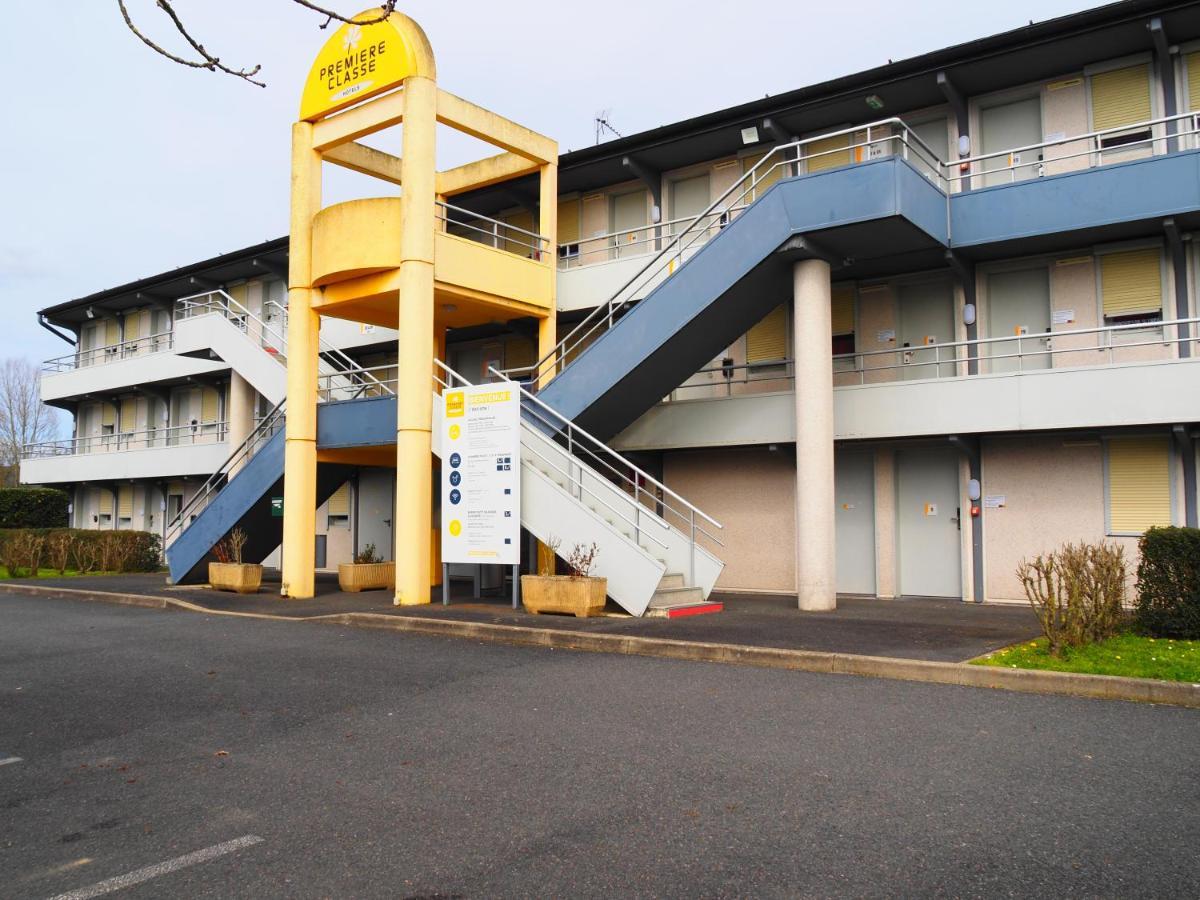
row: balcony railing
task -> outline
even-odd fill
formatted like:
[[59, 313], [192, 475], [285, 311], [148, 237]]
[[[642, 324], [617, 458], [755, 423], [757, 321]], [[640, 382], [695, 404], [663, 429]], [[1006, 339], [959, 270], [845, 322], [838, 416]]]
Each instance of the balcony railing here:
[[[1180, 358], [1179, 348], [1189, 346], [1191, 357], [1200, 354], [1199, 318], [1182, 319], [960, 341], [834, 355], [833, 360], [835, 386], [968, 377], [969, 363], [976, 358], [980, 375], [1021, 374], [1052, 369], [1081, 368]], [[793, 359], [784, 359], [704, 368], [693, 376], [708, 379], [684, 383], [671, 394], [670, 400], [719, 397], [791, 389], [787, 384], [795, 379]]]
[[227, 439], [228, 422], [200, 423], [64, 439], [27, 444], [22, 449], [22, 459], [29, 459], [109, 453], [162, 448], [185, 447], [221, 443]]
[[446, 232], [521, 256], [540, 261], [551, 251], [552, 245], [549, 239], [537, 233], [438, 200], [434, 214]]
[[124, 341], [116, 344], [84, 350], [79, 350], [73, 354], [47, 360], [42, 365], [42, 372], [47, 373], [57, 373], [109, 363], [169, 350], [173, 345], [173, 334], [169, 331]]

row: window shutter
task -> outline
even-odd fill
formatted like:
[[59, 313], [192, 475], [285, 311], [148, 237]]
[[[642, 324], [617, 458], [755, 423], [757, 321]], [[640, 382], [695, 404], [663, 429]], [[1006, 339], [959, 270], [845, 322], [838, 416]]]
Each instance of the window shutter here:
[[529, 366], [536, 362], [534, 343], [527, 338], [514, 338], [506, 342], [505, 349], [505, 367], [511, 369]]
[[98, 510], [101, 515], [112, 515], [113, 511], [113, 502], [112, 493], [108, 490], [102, 488], [98, 490], [99, 495]]
[[136, 423], [137, 401], [133, 398], [126, 398], [121, 401], [119, 418], [120, 424], [119, 430], [124, 433], [133, 432], [136, 428]]
[[327, 515], [333, 517], [349, 517], [350, 505], [349, 482], [345, 482], [333, 494], [328, 501], [327, 510]]
[[1170, 495], [1169, 446], [1166, 438], [1121, 438], [1108, 441], [1110, 520], [1110, 531], [1115, 534], [1139, 534], [1154, 526], [1169, 526], [1171, 522], [1171, 499]]
[[105, 338], [104, 342], [105, 346], [113, 346], [119, 344], [121, 341], [120, 327], [119, 322], [115, 319], [109, 319], [104, 322]]
[[184, 493], [184, 486], [183, 482], [173, 481], [168, 484], [167, 491], [168, 495], [177, 495], [182, 496]]
[[[741, 203], [747, 205], [762, 197], [768, 189], [782, 178], [787, 170], [785, 165], [776, 165], [784, 160], [781, 154], [775, 154], [756, 174], [757, 182], [754, 189], [741, 198]], [[742, 161], [743, 174], [747, 173], [767, 156], [763, 154], [755, 157], [745, 157]]]
[[1152, 118], [1149, 67], [1145, 64], [1109, 71], [1090, 76], [1093, 119], [1093, 129], [1097, 131], [1129, 125], [1148, 120]]
[[839, 167], [849, 164], [850, 160], [850, 153], [847, 148], [840, 152], [830, 152], [849, 147], [851, 135], [847, 134], [815, 141], [807, 145], [805, 149], [807, 171], [811, 173]]
[[560, 201], [558, 205], [557, 234], [557, 244], [571, 244], [578, 243], [580, 239], [580, 203], [578, 199]]
[[116, 413], [111, 403], [103, 403], [101, 406], [101, 424], [105, 426], [116, 426]]
[[1188, 111], [1195, 111], [1200, 110], [1200, 52], [1195, 52], [1187, 55], [1185, 59], [1188, 96]]
[[781, 305], [770, 312], [758, 323], [750, 329], [746, 336], [746, 357], [749, 364], [780, 361], [787, 357], [787, 320], [786, 307]]
[[205, 386], [202, 391], [201, 415], [200, 419], [202, 423], [207, 424], [216, 423], [218, 420], [218, 408], [219, 404], [217, 391], [213, 388]]
[[[501, 240], [500, 247], [508, 252], [518, 255], [527, 257], [532, 256], [534, 251], [532, 238], [523, 233], [501, 228], [500, 233]], [[536, 232], [532, 212], [522, 211], [502, 218], [505, 224], [530, 232]]]
[[118, 489], [118, 518], [125, 519], [131, 519], [133, 510], [133, 485], [121, 485]]
[[1100, 257], [1101, 267], [1101, 283], [1104, 317], [1113, 317], [1144, 313], [1160, 312], [1162, 308], [1162, 285], [1159, 247], [1105, 254]]
[[855, 332], [854, 310], [854, 291], [851, 285], [840, 285], [833, 287], [831, 295], [831, 335], [838, 335], [850, 334]]

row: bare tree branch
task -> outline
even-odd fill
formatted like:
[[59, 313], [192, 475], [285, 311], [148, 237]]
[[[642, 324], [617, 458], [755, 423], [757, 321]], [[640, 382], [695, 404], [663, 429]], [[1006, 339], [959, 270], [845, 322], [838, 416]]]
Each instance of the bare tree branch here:
[[19, 358], [9, 358], [0, 363], [0, 486], [15, 486], [23, 447], [27, 444], [40, 442], [56, 438], [58, 430], [57, 412], [45, 405], [40, 400], [40, 375], [37, 366], [27, 360]]
[[[125, 0], [116, 0], [126, 25], [132, 33], [155, 52], [180, 65], [228, 74], [260, 87], [266, 87], [265, 83], [254, 78], [261, 70], [261, 65], [256, 65], [249, 69], [234, 69], [222, 63], [219, 57], [212, 54], [189, 32], [172, 5], [173, 0], [156, 0], [156, 5], [169, 17], [177, 31], [201, 59], [195, 60], [185, 58], [167, 50], [146, 36], [135, 24], [127, 9]], [[318, 27], [324, 29], [333, 21], [369, 25], [384, 21], [394, 10], [397, 0], [385, 0], [380, 7], [380, 13], [375, 17], [355, 20], [307, 0], [291, 0], [291, 2], [325, 16], [327, 20]]]

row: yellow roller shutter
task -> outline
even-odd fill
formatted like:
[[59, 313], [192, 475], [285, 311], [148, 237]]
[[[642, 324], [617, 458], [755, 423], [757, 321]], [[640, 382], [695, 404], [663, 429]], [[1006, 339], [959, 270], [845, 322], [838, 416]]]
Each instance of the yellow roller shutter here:
[[177, 495], [182, 496], [184, 493], [184, 482], [174, 481], [168, 484], [167, 491], [168, 495]]
[[327, 514], [331, 517], [348, 517], [350, 513], [350, 492], [349, 483], [347, 482], [341, 485], [329, 499], [327, 507]]
[[1100, 257], [1101, 265], [1101, 284], [1104, 317], [1111, 317], [1160, 312], [1162, 308], [1161, 252], [1158, 247], [1104, 254]]
[[1188, 96], [1188, 111], [1195, 111], [1200, 110], [1200, 52], [1195, 52], [1187, 55], [1185, 59]]
[[1093, 75], [1090, 80], [1094, 131], [1117, 128], [1152, 119], [1149, 67], [1146, 63], [1135, 66], [1114, 70]]
[[101, 421], [102, 425], [115, 427], [116, 423], [116, 412], [112, 404], [108, 403], [103, 403], [101, 407]]
[[1169, 444], [1165, 438], [1121, 438], [1108, 441], [1110, 523], [1109, 530], [1115, 534], [1139, 534], [1154, 526], [1167, 526], [1171, 525], [1170, 466]]
[[120, 424], [119, 430], [123, 433], [128, 433], [136, 430], [136, 424], [137, 402], [135, 398], [126, 398], [121, 401], [119, 418]]
[[201, 422], [205, 424], [217, 423], [218, 419], [218, 409], [219, 405], [218, 394], [216, 390], [210, 387], [204, 387], [202, 391], [201, 416]]
[[[850, 160], [850, 153], [848, 149], [850, 142], [850, 135], [846, 134], [812, 142], [805, 147], [806, 168], [809, 173], [831, 169], [849, 164]], [[843, 152], [831, 152], [840, 150]]]
[[849, 334], [855, 332], [854, 309], [854, 288], [849, 285], [840, 285], [833, 287], [831, 295], [831, 335], [838, 335]]
[[754, 364], [779, 361], [787, 357], [787, 322], [786, 307], [781, 305], [770, 312], [758, 323], [750, 329], [746, 336], [746, 353], [747, 363]]
[[[501, 229], [501, 236], [505, 238], [501, 243], [501, 247], [511, 253], [527, 257], [532, 255], [534, 251], [533, 245], [534, 239], [527, 234], [507, 229]], [[524, 211], [504, 217], [503, 221], [508, 225], [526, 232], [535, 232], [532, 212]]]
[[505, 367], [509, 369], [519, 368], [532, 365], [536, 361], [534, 344], [529, 338], [510, 338], [506, 343], [504, 352], [505, 358]]
[[581, 205], [578, 199], [559, 201], [557, 217], [557, 241], [559, 245], [579, 243], [581, 230], [580, 223], [580, 213]]
[[109, 319], [104, 321], [104, 346], [113, 346], [121, 342], [120, 325], [116, 319]]
[[[744, 204], [748, 204], [760, 198], [769, 188], [783, 177], [788, 169], [786, 165], [776, 165], [785, 159], [782, 153], [776, 153], [769, 158], [755, 175], [756, 179], [754, 189], [740, 201]], [[766, 156], [759, 156], [743, 158], [742, 163], [743, 174], [747, 173]]]
[[113, 511], [113, 497], [111, 492], [107, 489], [101, 488], [99, 492], [98, 512], [102, 515], [112, 515]]
[[121, 485], [118, 489], [118, 518], [125, 519], [131, 519], [133, 511], [133, 485]]

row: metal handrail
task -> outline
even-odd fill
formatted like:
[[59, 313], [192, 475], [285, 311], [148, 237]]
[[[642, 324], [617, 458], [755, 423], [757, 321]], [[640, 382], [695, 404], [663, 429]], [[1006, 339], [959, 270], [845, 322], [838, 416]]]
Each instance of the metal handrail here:
[[253, 456], [261, 444], [275, 435], [284, 421], [286, 398], [278, 403], [256, 426], [251, 432], [200, 487], [167, 525], [163, 544], [169, 543], [173, 537], [184, 530], [186, 518], [200, 511], [195, 508], [203, 503], [200, 509], [206, 508], [211, 497], [228, 477], [234, 467]]
[[[680, 224], [693, 222], [692, 218], [681, 218], [604, 233], [559, 245], [558, 268], [564, 271], [600, 263], [619, 260], [627, 249], [657, 244], [672, 233], [671, 229]], [[743, 205], [714, 212], [708, 216], [716, 220], [707, 226], [719, 230], [747, 207]], [[617, 254], [591, 264], [582, 262], [582, 258], [590, 254]], [[637, 235], [644, 232], [644, 237], [621, 242], [620, 237], [628, 235]], [[561, 251], [571, 247], [578, 248], [576, 254], [566, 254]], [[585, 249], [587, 245], [602, 243], [600, 247]], [[631, 256], [641, 255], [636, 253]]]
[[68, 371], [159, 352], [173, 347], [173, 332], [167, 331], [125, 340], [115, 344], [78, 351], [72, 354], [46, 360], [42, 363], [41, 371], [51, 373]]
[[[21, 449], [21, 459], [84, 455], [95, 453], [123, 452], [136, 449], [169, 449], [182, 446], [194, 446], [203, 438], [217, 437], [205, 443], [219, 443], [224, 440], [228, 430], [228, 421], [215, 421], [144, 429], [133, 431], [115, 431], [109, 434], [80, 436], [25, 444]], [[190, 438], [181, 442], [179, 438]]]
[[[832, 357], [835, 375], [858, 374], [861, 384], [866, 384], [865, 375], [889, 370], [934, 367], [932, 378], [955, 377], [979, 377], [959, 373], [957, 365], [974, 360], [986, 363], [1011, 359], [1018, 360], [1018, 371], [995, 374], [1019, 374], [1024, 371], [1022, 361], [1029, 357], [1050, 357], [1082, 353], [1107, 353], [1108, 365], [1115, 365], [1118, 352], [1138, 347], [1192, 344], [1200, 345], [1200, 334], [1180, 334], [1188, 326], [1200, 326], [1200, 317], [1162, 320], [1070, 330], [1012, 335], [838, 354]], [[723, 375], [722, 380], [681, 384], [673, 393], [717, 387], [794, 379], [794, 359], [788, 357], [763, 362], [707, 367], [697, 371], [696, 375]], [[1090, 346], [1054, 347], [1053, 340], [1099, 334], [1103, 339]], [[912, 359], [891, 364], [867, 365], [866, 359], [911, 355], [925, 352], [934, 354], [932, 359]], [[1164, 334], [1143, 340], [1115, 342], [1113, 338], [1122, 334], [1151, 331], [1164, 331], [1172, 328], [1177, 332], [1171, 336]], [[758, 378], [748, 377], [755, 371], [781, 366], [788, 368], [786, 372], [765, 372]], [[1016, 344], [1016, 351], [1009, 353], [990, 352], [992, 347]], [[942, 375], [940, 367], [956, 366], [952, 375]], [[747, 377], [733, 378], [725, 374], [745, 371]], [[969, 355], [971, 347], [989, 352]], [[849, 362], [853, 366], [839, 368], [837, 364]]]
[[[491, 238], [493, 248], [503, 250], [501, 242], [518, 244], [532, 251], [534, 259], [540, 260], [543, 254], [551, 248], [551, 241], [545, 236], [443, 201], [436, 201], [435, 216], [437, 220], [481, 234]], [[480, 227], [458, 218], [454, 218], [450, 213], [457, 213], [475, 220], [489, 224], [489, 228]]]
[[[674, 273], [676, 264], [686, 264], [682, 254], [695, 243], [700, 235], [691, 233], [696, 225], [712, 217], [714, 212], [727, 213], [734, 207], [744, 205], [744, 201], [763, 179], [782, 166], [791, 166], [803, 160], [834, 154], [850, 153], [853, 158], [858, 150], [898, 141], [906, 158], [910, 147], [914, 148], [940, 179], [944, 163], [900, 118], [892, 117], [776, 146], [768, 152], [703, 211], [691, 219], [688, 227], [672, 236], [665, 246], [617, 290], [608, 301], [598, 306], [573, 329], [547, 354], [530, 366], [507, 370], [507, 374], [532, 373], [536, 382], [543, 374], [559, 372], [567, 357], [600, 329], [613, 323], [637, 298], [636, 292], [664, 270]], [[801, 151], [812, 144], [844, 135], [851, 137], [846, 146], [828, 149], [808, 156], [801, 156]], [[886, 136], [874, 138], [871, 131], [886, 128], [890, 130]], [[855, 142], [852, 136], [864, 132], [867, 139]], [[797, 158], [781, 158], [794, 150]], [[700, 233], [712, 227], [705, 223]], [[781, 157], [769, 164], [773, 157]]]
[[[1075, 135], [963, 158], [946, 163], [947, 174], [943, 177], [949, 184], [1006, 172], [1013, 172], [1011, 181], [1016, 181], [1016, 170], [1021, 169], [1043, 168], [1048, 164], [1084, 157], [1096, 157], [1099, 165], [1103, 165], [1103, 153], [1120, 154], [1148, 145], [1158, 144], [1200, 133], [1200, 113], [1188, 112]], [[1086, 149], [1047, 159], [1012, 162], [1011, 157], [1041, 150], [1075, 144], [1085, 140], [1094, 145]], [[1120, 136], [1145, 130], [1152, 132], [1149, 137], [1123, 143], [1108, 147], [1102, 147], [1104, 138]], [[1009, 165], [986, 171], [975, 166], [989, 160], [1009, 157]], [[1154, 134], [1155, 128], [1180, 122], [1191, 122], [1191, 129], [1169, 132], [1164, 126], [1162, 134]], [[957, 174], [948, 174], [957, 167]]]

